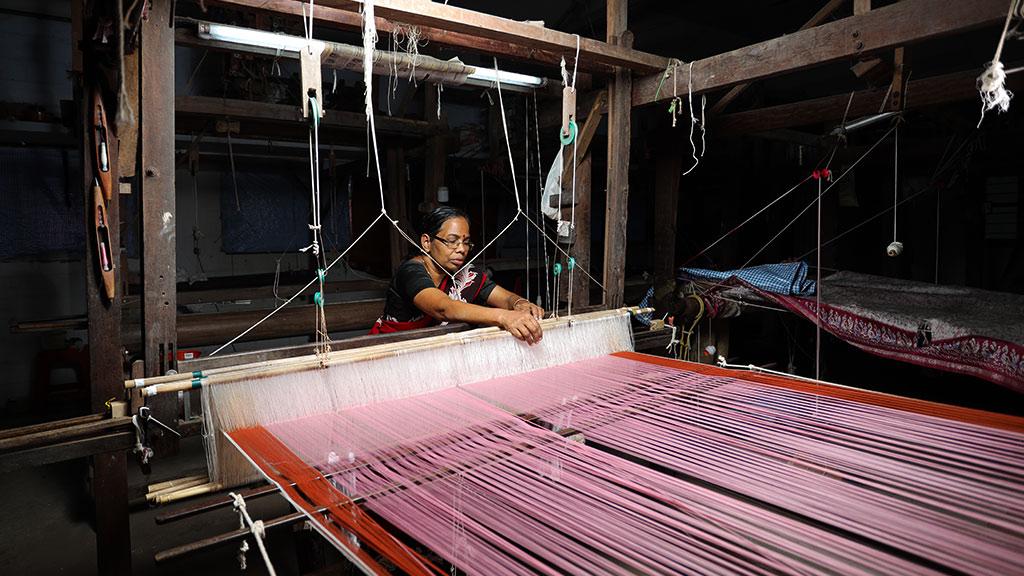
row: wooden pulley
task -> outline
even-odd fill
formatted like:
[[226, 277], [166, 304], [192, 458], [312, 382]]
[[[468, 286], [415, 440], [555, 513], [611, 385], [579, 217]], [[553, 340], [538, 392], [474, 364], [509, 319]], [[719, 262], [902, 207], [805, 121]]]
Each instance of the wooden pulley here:
[[576, 91], [570, 86], [563, 87], [562, 102], [562, 126], [560, 135], [563, 144], [571, 143], [575, 136], [576, 106]]

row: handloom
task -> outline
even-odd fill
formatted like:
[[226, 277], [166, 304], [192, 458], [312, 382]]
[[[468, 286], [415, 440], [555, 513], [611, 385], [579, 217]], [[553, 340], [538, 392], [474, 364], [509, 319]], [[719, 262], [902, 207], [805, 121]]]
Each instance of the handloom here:
[[[1024, 296], [957, 286], [948, 286], [842, 271], [823, 278], [820, 286], [821, 328], [859, 348], [879, 356], [941, 370], [977, 376], [1020, 392], [1024, 391]], [[700, 288], [712, 311], [720, 309], [719, 304], [731, 302], [764, 302], [777, 304], [813, 322], [816, 317], [816, 299], [804, 295], [777, 293], [736, 275], [709, 288]]]
[[531, 348], [492, 328], [399, 345], [200, 375], [213, 476], [227, 485], [245, 483], [259, 473], [277, 485], [329, 541], [367, 573], [381, 573], [391, 564], [410, 574], [435, 574], [455, 569], [474, 574], [591, 573], [1014, 573], [1024, 570], [1021, 491], [1024, 486], [1024, 420], [788, 378], [737, 372], [632, 353], [627, 313], [620, 311], [547, 321], [543, 342]]

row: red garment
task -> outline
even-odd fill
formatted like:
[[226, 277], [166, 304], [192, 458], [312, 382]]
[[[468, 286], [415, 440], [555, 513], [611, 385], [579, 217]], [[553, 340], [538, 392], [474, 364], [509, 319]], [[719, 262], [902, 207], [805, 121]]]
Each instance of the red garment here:
[[[429, 315], [425, 314], [411, 321], [400, 321], [388, 319], [384, 316], [379, 318], [369, 332], [370, 335], [385, 334], [430, 327], [441, 323]], [[475, 289], [471, 297], [464, 301], [474, 302], [480, 295], [483, 288], [488, 281], [487, 274], [482, 274], [480, 280], [475, 283]], [[444, 278], [437, 288], [443, 292], [449, 293], [449, 278]], [[476, 272], [469, 272], [469, 286], [465, 287], [472, 289], [476, 276]], [[466, 294], [460, 294], [464, 299]]]
[[385, 334], [409, 330], [424, 328], [436, 325], [440, 322], [428, 315], [424, 315], [416, 320], [403, 322], [390, 320], [385, 320], [383, 317], [378, 319], [370, 331], [370, 335], [381, 334]]

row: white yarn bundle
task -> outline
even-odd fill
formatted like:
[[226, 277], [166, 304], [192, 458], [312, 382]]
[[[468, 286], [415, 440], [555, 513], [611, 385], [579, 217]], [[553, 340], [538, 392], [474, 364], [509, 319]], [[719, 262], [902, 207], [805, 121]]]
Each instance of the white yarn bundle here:
[[981, 115], [978, 125], [979, 128], [984, 119], [985, 112], [995, 109], [1000, 113], [1008, 111], [1013, 94], [1005, 88], [1006, 73], [1000, 58], [1010, 26], [1020, 0], [1011, 0], [1009, 11], [994, 57], [977, 81], [977, 85], [982, 102]]
[[1008, 111], [1013, 94], [1005, 86], [1006, 76], [1003, 64], [997, 60], [993, 60], [978, 79], [978, 88], [982, 102], [982, 110], [978, 125], [980, 127], [986, 111], [996, 110], [1000, 113]]

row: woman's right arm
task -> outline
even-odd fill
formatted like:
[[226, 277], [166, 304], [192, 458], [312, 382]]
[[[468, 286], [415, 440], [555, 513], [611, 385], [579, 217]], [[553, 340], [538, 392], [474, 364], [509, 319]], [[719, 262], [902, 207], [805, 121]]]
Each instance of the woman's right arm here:
[[533, 345], [542, 339], [542, 329], [537, 319], [529, 313], [481, 306], [451, 299], [443, 292], [436, 288], [426, 288], [417, 293], [412, 301], [422, 312], [438, 320], [448, 322], [462, 322], [500, 327], [519, 339]]

